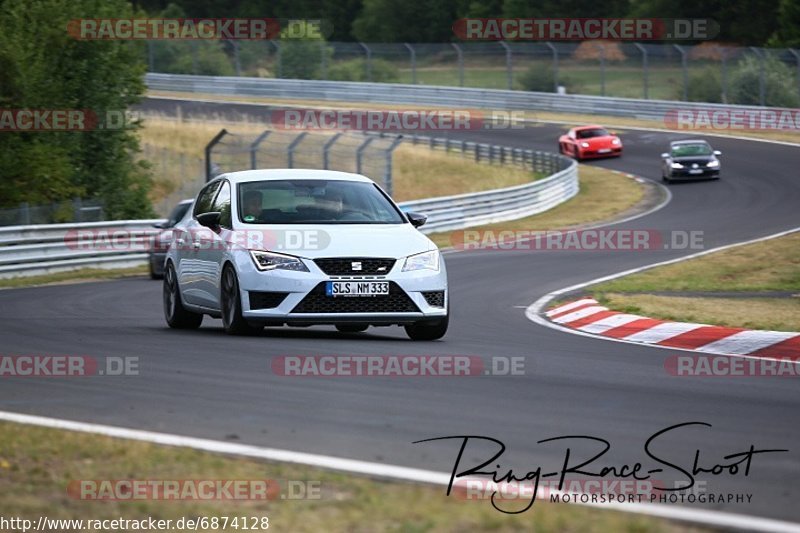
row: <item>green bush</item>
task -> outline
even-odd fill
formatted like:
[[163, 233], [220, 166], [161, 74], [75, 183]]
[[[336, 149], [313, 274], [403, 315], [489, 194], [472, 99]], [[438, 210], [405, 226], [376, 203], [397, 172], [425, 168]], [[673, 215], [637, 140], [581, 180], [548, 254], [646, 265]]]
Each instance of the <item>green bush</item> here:
[[[555, 92], [554, 83], [554, 71], [550, 62], [537, 62], [517, 77], [516, 85], [520, 90], [539, 92]], [[559, 85], [564, 86], [569, 94], [578, 91], [577, 85], [573, 80], [567, 76], [559, 75]]]
[[[786, 65], [776, 58], [769, 56], [764, 59], [765, 101], [766, 106], [785, 107], [797, 107], [800, 103], [800, 99], [797, 93], [797, 84], [791, 68]], [[730, 104], [760, 105], [760, 59], [754, 56], [747, 56], [739, 62], [729, 78], [728, 99]]]
[[[720, 73], [718, 69], [712, 68], [707, 68], [700, 72], [695, 72], [689, 76], [687, 96], [689, 101], [697, 102], [718, 103], [722, 103], [722, 87]], [[680, 101], [683, 97], [682, 81], [677, 87], [675, 93], [675, 99]]]
[[371, 80], [368, 79], [367, 74], [366, 59], [354, 59], [336, 63], [330, 67], [328, 73], [328, 79], [336, 81], [361, 81], [384, 82], [397, 82], [399, 78], [397, 70], [393, 64], [385, 60], [375, 59], [371, 60]]
[[295, 79], [320, 79], [321, 72], [322, 54], [330, 55], [331, 51], [321, 40], [311, 40], [289, 39], [280, 41], [281, 53], [281, 70], [280, 75], [282, 78]]

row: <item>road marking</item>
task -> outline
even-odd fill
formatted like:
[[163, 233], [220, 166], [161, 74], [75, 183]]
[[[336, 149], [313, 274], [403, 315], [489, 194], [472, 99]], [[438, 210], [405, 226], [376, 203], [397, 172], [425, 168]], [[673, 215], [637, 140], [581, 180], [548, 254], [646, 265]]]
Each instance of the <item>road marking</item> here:
[[[10, 422], [99, 435], [177, 447], [184, 447], [203, 451], [297, 464], [383, 478], [429, 484], [446, 487], [450, 482], [451, 473], [441, 472], [306, 453], [155, 432], [1, 411], [0, 420]], [[666, 519], [684, 521], [724, 528], [781, 533], [800, 533], [800, 524], [791, 522], [712, 510], [697, 509], [660, 504], [608, 502], [604, 503], [573, 503], [577, 505], [628, 513], [641, 514]], [[539, 497], [546, 498], [545, 489], [540, 489]], [[550, 491], [550, 494], [562, 496], [564, 492]]]

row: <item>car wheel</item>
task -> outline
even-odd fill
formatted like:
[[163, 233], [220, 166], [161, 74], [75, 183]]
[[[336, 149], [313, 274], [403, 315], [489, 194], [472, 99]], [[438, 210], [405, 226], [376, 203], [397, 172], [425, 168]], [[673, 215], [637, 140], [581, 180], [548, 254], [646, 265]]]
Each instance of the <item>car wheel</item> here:
[[250, 325], [242, 315], [242, 307], [237, 275], [234, 269], [230, 266], [226, 266], [223, 271], [221, 282], [221, 311], [224, 330], [227, 334], [234, 335], [245, 335], [252, 334], [261, 329]]
[[176, 329], [196, 329], [201, 325], [203, 318], [203, 314], [193, 312], [188, 310], [183, 306], [176, 274], [174, 267], [172, 263], [168, 263], [165, 269], [163, 287], [163, 302], [165, 318], [169, 326]]
[[336, 329], [340, 332], [347, 333], [357, 333], [362, 332], [367, 330], [369, 326], [367, 325], [361, 325], [355, 324], [351, 325], [347, 324], [340, 325], [335, 325]]
[[440, 339], [446, 334], [449, 323], [449, 314], [443, 318], [429, 321], [423, 321], [405, 326], [405, 330], [410, 339], [417, 341], [428, 341]]

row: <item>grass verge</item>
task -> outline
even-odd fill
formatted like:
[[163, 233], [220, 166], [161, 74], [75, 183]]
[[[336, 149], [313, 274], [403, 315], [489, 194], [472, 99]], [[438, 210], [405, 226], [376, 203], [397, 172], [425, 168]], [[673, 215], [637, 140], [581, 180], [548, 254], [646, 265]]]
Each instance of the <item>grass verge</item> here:
[[118, 269], [82, 269], [35, 276], [19, 277], [0, 279], [0, 288], [15, 288], [36, 286], [51, 285], [62, 283], [88, 282], [121, 278], [125, 277], [149, 275], [148, 266], [135, 267]]
[[[531, 182], [544, 176], [515, 167], [484, 164], [475, 164], [472, 159], [453, 152], [434, 151], [425, 146], [403, 144], [395, 151], [393, 163], [394, 197], [396, 201], [403, 201], [487, 190]], [[224, 127], [236, 134], [253, 138], [264, 130], [264, 125], [246, 121], [236, 122], [192, 121], [159, 117], [145, 118], [139, 134], [144, 150], [144, 156], [154, 166], [155, 184], [150, 199], [156, 203], [176, 191], [185, 191], [183, 186], [188, 180], [198, 188], [202, 182], [202, 158], [205, 144]], [[249, 164], [249, 155], [245, 152], [234, 162], [240, 166]]]
[[[470, 501], [445, 496], [445, 488], [384, 481], [296, 465], [266, 462], [106, 437], [9, 423], [0, 423], [0, 490], [4, 495], [0, 502], [0, 515], [7, 517], [82, 519], [148, 518], [167, 519], [225, 516], [269, 517], [270, 531], [346, 531], [359, 532], [392, 531], [415, 532], [442, 531], [477, 531], [510, 532], [522, 529], [540, 532], [659, 532], [698, 531], [665, 520], [565, 504], [550, 504], [540, 499], [528, 513], [507, 516], [493, 509], [488, 500]], [[289, 481], [316, 489], [320, 497], [301, 499], [185, 501], [142, 499], [134, 501], [90, 501], [78, 499], [66, 490], [70, 482], [84, 480], [276, 480], [283, 489]]]
[[[529, 230], [534, 231], [545, 230], [568, 229], [611, 220], [635, 208], [645, 197], [645, 188], [631, 178], [602, 168], [585, 165], [581, 165], [579, 170], [580, 182], [580, 191], [576, 196], [564, 203], [543, 213], [516, 220], [477, 227], [469, 229], [481, 231]], [[453, 237], [461, 231], [436, 233], [428, 235], [439, 247], [454, 246]]]
[[[329, 101], [321, 100], [283, 99], [266, 98], [250, 96], [189, 93], [158, 91], [149, 91], [148, 96], [188, 99], [202, 99], [220, 101], [234, 101], [258, 103], [268, 105], [291, 105], [299, 107], [315, 107], [345, 109], [384, 109], [388, 107], [394, 109], [417, 108], [420, 106], [403, 105]], [[558, 123], [565, 122], [564, 130], [568, 129], [569, 125], [592, 124], [599, 123], [611, 128], [637, 127], [670, 130], [664, 121], [630, 118], [599, 114], [591, 115], [522, 110], [522, 116], [528, 119], [545, 123], [549, 121]], [[800, 143], [800, 132], [791, 131], [727, 130], [671, 130], [688, 134], [711, 134], [725, 136], [747, 137], [755, 139], [772, 140], [794, 143]], [[425, 105], [426, 109], [435, 107]]]
[[[593, 295], [614, 309], [664, 319], [758, 329], [789, 331], [800, 331], [800, 231], [782, 237], [734, 248], [686, 261], [653, 269], [600, 284], [592, 287]], [[744, 295], [767, 291], [796, 293], [795, 297], [782, 298], [726, 297], [724, 293], [739, 292]], [[683, 294], [687, 292], [713, 293], [697, 297]], [[675, 295], [664, 295], [663, 292], [675, 292]], [[719, 297], [713, 295], [714, 291], [721, 293]]]

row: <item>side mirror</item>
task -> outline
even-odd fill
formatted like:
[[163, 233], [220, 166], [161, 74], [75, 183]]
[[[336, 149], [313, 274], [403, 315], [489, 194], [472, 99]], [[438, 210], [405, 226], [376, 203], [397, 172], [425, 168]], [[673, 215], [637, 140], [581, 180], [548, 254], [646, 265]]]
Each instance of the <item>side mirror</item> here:
[[414, 212], [406, 212], [406, 215], [410, 222], [414, 227], [420, 227], [425, 224], [427, 220], [427, 216], [423, 214]]
[[721, 151], [717, 150], [714, 150], [713, 153], [713, 155], [717, 156], [721, 156], [722, 155]]
[[661, 156], [662, 159], [667, 159], [669, 156], [669, 154], [667, 153], [662, 153]]
[[219, 227], [221, 216], [221, 212], [209, 212], [198, 215], [196, 218], [199, 224], [205, 227], [212, 229]]

